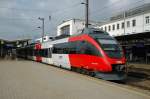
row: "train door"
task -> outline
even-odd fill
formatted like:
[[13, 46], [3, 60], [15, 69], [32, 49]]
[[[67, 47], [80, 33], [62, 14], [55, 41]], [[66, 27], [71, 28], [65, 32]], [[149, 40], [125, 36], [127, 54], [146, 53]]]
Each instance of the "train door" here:
[[52, 45], [49, 49], [48, 47], [48, 55], [47, 58], [48, 56], [47, 60], [48, 65], [49, 64], [53, 64], [52, 57]]
[[63, 54], [59, 55], [58, 59], [59, 57], [59, 62], [61, 67], [64, 68], [70, 69], [70, 68], [69, 55], [67, 54]]

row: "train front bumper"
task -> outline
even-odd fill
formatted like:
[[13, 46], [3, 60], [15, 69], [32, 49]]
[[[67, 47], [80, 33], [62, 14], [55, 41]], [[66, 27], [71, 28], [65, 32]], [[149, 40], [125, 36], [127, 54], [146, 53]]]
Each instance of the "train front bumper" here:
[[127, 73], [125, 72], [116, 73], [114, 72], [105, 73], [101, 72], [95, 72], [95, 77], [98, 78], [106, 80], [125, 80], [127, 77]]

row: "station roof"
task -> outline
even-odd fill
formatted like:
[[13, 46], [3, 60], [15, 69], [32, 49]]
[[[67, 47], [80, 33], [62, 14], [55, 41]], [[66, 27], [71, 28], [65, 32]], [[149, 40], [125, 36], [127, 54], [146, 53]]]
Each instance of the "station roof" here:
[[145, 39], [150, 39], [150, 32], [144, 32], [144, 33], [130, 34], [128, 35], [118, 36], [114, 37], [118, 40], [132, 40]]
[[5, 44], [13, 44], [19, 42], [19, 43], [23, 43], [31, 40], [32, 39], [19, 39], [13, 40], [9, 40], [1, 39], [0, 37], [0, 45], [2, 40]]

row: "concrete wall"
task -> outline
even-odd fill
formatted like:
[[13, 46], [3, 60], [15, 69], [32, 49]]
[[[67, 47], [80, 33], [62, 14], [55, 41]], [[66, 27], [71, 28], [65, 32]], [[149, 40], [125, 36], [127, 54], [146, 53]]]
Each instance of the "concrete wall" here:
[[71, 35], [78, 34], [84, 27], [84, 22], [81, 20], [74, 19], [64, 22], [57, 27], [57, 36], [61, 35], [62, 34], [61, 29], [62, 28], [68, 25], [70, 26], [70, 30], [69, 34]]

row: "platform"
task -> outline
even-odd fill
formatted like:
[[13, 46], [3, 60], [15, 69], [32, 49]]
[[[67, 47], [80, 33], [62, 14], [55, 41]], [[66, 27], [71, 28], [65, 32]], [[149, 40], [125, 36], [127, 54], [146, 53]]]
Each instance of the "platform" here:
[[49, 65], [38, 63], [31, 61], [26, 61], [22, 60], [20, 61], [0, 61], [0, 99], [121, 99], [150, 99], [150, 94], [142, 92], [142, 91], [135, 90], [129, 87], [125, 87], [121, 85], [117, 84], [114, 84], [110, 82], [104, 81], [100, 79], [94, 78], [84, 75], [62, 69], [57, 68]]

